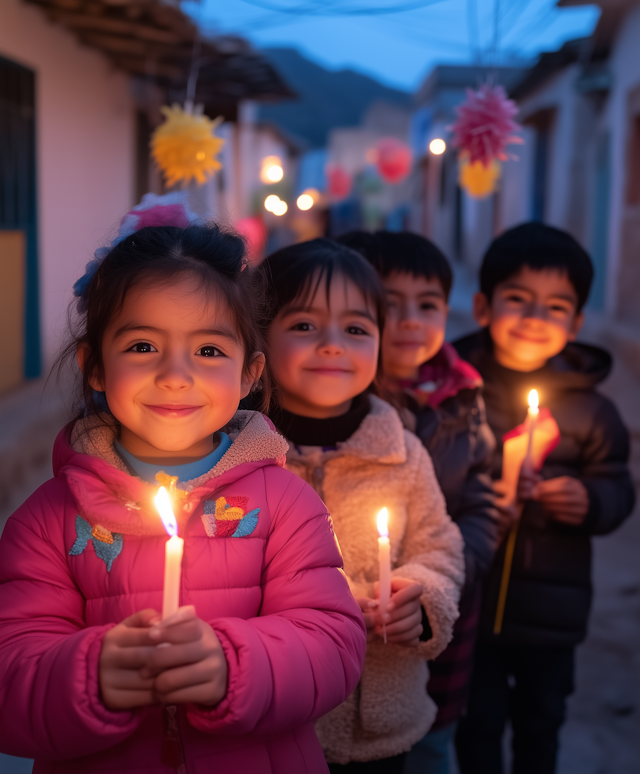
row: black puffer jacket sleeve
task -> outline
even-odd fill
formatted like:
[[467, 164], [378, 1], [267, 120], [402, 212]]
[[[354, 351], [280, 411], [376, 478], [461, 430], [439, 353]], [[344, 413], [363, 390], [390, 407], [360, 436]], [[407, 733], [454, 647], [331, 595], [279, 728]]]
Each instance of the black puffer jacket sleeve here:
[[614, 405], [607, 398], [601, 398], [601, 405], [593, 417], [591, 430], [587, 443], [584, 447], [580, 479], [588, 491], [590, 504], [589, 510], [581, 529], [592, 535], [606, 534], [617, 528], [633, 510], [635, 499], [635, 491], [627, 465], [629, 454], [629, 438], [628, 433]]
[[471, 439], [469, 465], [456, 507], [454, 518], [461, 531], [465, 546], [466, 585], [470, 587], [475, 585], [489, 570], [498, 546], [498, 517], [495, 507], [495, 496], [490, 473], [495, 441], [487, 422], [484, 401], [479, 393], [475, 398], [475, 409], [471, 426]]
[[494, 436], [487, 422], [483, 398], [478, 390], [463, 390], [457, 395], [446, 400], [436, 409], [412, 407], [416, 415], [416, 432], [431, 455], [438, 480], [446, 499], [448, 512], [461, 530], [465, 545], [466, 587], [471, 587], [488, 571], [498, 545], [498, 518], [494, 505], [495, 499], [490, 472], [495, 446]]

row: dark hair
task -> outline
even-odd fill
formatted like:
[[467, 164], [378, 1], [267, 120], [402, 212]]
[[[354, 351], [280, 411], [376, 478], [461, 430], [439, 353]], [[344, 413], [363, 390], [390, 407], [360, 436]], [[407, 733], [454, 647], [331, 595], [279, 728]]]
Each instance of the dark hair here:
[[352, 231], [340, 237], [338, 241], [363, 255], [373, 266], [383, 279], [394, 272], [407, 273], [430, 280], [434, 279], [440, 282], [447, 301], [452, 285], [452, 272], [448, 260], [438, 247], [425, 237], [409, 232], [400, 232], [378, 231], [374, 233], [363, 231]]
[[[109, 324], [122, 308], [128, 294], [141, 286], [171, 284], [178, 276], [187, 274], [195, 277], [200, 286], [209, 290], [227, 303], [234, 320], [235, 328], [244, 349], [243, 375], [249, 374], [255, 352], [263, 351], [264, 305], [256, 274], [248, 269], [243, 239], [235, 233], [223, 230], [218, 226], [191, 225], [186, 228], [167, 226], [145, 227], [127, 237], [111, 249], [91, 279], [83, 295], [86, 311], [71, 320], [71, 340], [64, 350], [59, 366], [75, 356], [79, 346], [86, 348], [82, 371], [82, 412], [92, 414], [104, 410], [104, 401], [92, 389], [89, 382], [94, 376], [103, 376], [102, 349], [103, 336]], [[264, 372], [261, 381], [264, 408], [268, 405], [270, 394], [269, 372]]]
[[517, 274], [526, 266], [535, 271], [554, 269], [566, 274], [578, 297], [577, 311], [581, 310], [588, 298], [593, 276], [593, 267], [590, 257], [577, 241], [567, 232], [538, 222], [528, 222], [506, 231], [492, 242], [485, 255], [480, 270], [480, 289], [490, 301], [496, 286]]
[[372, 305], [376, 315], [376, 319], [381, 332], [384, 326], [386, 305], [384, 290], [376, 273], [360, 254], [327, 238], [319, 238], [293, 245], [274, 252], [263, 261], [258, 270], [263, 277], [267, 295], [269, 325], [280, 312], [297, 300], [304, 304], [309, 303], [324, 280], [328, 299], [332, 281], [335, 275], [340, 275], [352, 281], [363, 294], [366, 301]]

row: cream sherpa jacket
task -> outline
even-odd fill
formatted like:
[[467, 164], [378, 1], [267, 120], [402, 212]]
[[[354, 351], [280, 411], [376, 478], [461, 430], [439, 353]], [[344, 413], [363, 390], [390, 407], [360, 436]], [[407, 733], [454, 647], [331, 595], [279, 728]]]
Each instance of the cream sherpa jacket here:
[[368, 761], [394, 756], [410, 749], [429, 729], [436, 715], [436, 706], [426, 693], [428, 674], [427, 660], [435, 658], [451, 640], [453, 623], [459, 615], [457, 605], [464, 578], [463, 542], [457, 526], [451, 521], [429, 457], [421, 442], [403, 427], [397, 412], [387, 403], [371, 395], [371, 409], [356, 432], [334, 451], [290, 445], [286, 466], [313, 486], [327, 504], [343, 555], [345, 571], [354, 596], [373, 596], [373, 587], [379, 576], [376, 516], [381, 507], [388, 507], [393, 576], [419, 581], [425, 590], [421, 598], [434, 635], [417, 647], [407, 647], [375, 641], [368, 644], [363, 674], [359, 685], [349, 699], [315, 725], [328, 762]]

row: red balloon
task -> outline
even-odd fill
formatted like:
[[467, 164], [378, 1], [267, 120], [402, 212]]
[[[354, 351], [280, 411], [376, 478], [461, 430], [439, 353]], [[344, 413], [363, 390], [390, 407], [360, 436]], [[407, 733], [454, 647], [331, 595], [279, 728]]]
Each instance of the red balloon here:
[[339, 200], [347, 198], [351, 192], [352, 182], [351, 176], [340, 166], [332, 165], [326, 168], [326, 175], [329, 194], [335, 200]]
[[377, 168], [380, 175], [386, 182], [394, 184], [398, 183], [408, 176], [411, 170], [412, 164], [412, 153], [409, 147], [400, 141], [394, 138], [384, 138], [376, 145], [377, 155]]
[[268, 235], [267, 229], [262, 219], [256, 216], [251, 216], [237, 220], [234, 225], [237, 232], [247, 240], [247, 256], [250, 262], [256, 264], [260, 262], [264, 256], [264, 251], [266, 246]]

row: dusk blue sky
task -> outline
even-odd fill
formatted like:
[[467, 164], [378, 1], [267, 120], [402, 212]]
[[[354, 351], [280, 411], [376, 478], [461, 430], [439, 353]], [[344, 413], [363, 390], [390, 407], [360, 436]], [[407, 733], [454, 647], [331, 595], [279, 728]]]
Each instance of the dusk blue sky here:
[[[496, 9], [499, 15], [498, 52], [502, 61], [512, 57], [531, 58], [543, 50], [553, 50], [569, 39], [589, 34], [597, 22], [599, 9], [595, 7], [556, 9], [556, 0], [425, 0], [418, 9], [421, 0], [202, 0], [184, 6], [205, 28], [226, 33], [238, 33], [248, 38], [258, 46], [291, 46], [326, 67], [337, 69], [349, 67], [373, 76], [389, 85], [414, 90], [435, 64], [470, 62], [481, 50], [485, 61], [493, 61]], [[327, 15], [331, 8], [360, 10], [403, 5], [415, 8], [402, 13], [373, 15]], [[286, 10], [316, 8], [316, 14], [289, 13], [266, 10], [273, 7]]]

